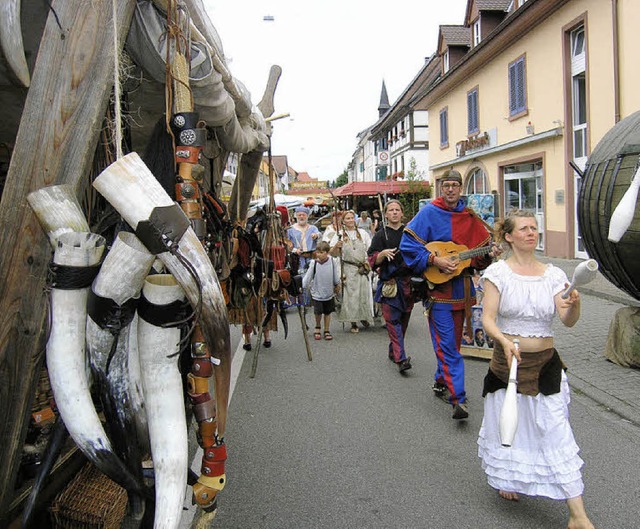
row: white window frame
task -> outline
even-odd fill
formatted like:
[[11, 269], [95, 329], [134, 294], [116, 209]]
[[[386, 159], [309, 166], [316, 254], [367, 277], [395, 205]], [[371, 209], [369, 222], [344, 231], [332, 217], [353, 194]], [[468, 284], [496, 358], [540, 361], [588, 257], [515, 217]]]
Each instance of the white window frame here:
[[448, 72], [450, 68], [450, 62], [449, 49], [447, 49], [443, 55], [443, 67], [444, 73]]
[[482, 40], [481, 33], [481, 19], [479, 16], [478, 18], [473, 24], [473, 45], [474, 47], [480, 44], [481, 40]]

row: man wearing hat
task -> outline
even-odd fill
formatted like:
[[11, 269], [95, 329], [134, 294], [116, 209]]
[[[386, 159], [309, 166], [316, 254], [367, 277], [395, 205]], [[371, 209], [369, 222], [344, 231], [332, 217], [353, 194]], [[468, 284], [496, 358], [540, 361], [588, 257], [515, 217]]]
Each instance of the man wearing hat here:
[[287, 231], [287, 236], [292, 246], [291, 252], [299, 256], [299, 260], [298, 275], [305, 272], [311, 259], [316, 247], [317, 241], [320, 235], [318, 227], [308, 224], [309, 208], [304, 206], [300, 206], [295, 209], [296, 223], [291, 226]]
[[[405, 262], [412, 270], [414, 274], [422, 276], [429, 267], [437, 267], [442, 274], [451, 275], [451, 279], [438, 284], [429, 283], [429, 294], [424, 302], [425, 308], [430, 309], [428, 318], [431, 337], [437, 361], [433, 390], [438, 397], [447, 398], [453, 408], [453, 419], [467, 419], [468, 413], [464, 380], [464, 364], [460, 349], [465, 315], [476, 302], [474, 286], [468, 269], [459, 271], [456, 260], [449, 257], [443, 252], [442, 257], [428, 250], [427, 244], [438, 241], [444, 243], [451, 242], [472, 249], [491, 246], [491, 238], [482, 221], [462, 201], [462, 177], [458, 171], [450, 170], [440, 180], [441, 195], [421, 209], [404, 230], [400, 245], [400, 249]], [[482, 270], [490, 264], [494, 255], [501, 253], [495, 246], [490, 253], [471, 259], [471, 268]]]

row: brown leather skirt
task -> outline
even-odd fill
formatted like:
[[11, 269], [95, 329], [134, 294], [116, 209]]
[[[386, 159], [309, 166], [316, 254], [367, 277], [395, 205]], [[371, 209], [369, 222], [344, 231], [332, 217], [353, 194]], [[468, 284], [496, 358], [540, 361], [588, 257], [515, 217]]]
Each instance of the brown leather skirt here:
[[[517, 372], [518, 392], [527, 395], [534, 396], [541, 392], [544, 396], [560, 392], [561, 372], [566, 368], [555, 348], [550, 348], [545, 350], [533, 352], [520, 351], [521, 361], [518, 366]], [[489, 371], [485, 378], [483, 392], [483, 396], [490, 392], [507, 387], [509, 369], [504, 351], [500, 343], [495, 342], [493, 354], [489, 366]]]

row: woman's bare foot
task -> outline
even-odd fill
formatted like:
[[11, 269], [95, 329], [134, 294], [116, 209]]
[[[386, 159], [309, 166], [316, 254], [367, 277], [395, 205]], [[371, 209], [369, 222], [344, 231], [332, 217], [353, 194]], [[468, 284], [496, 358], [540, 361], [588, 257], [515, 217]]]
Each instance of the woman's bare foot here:
[[593, 525], [589, 519], [586, 513], [583, 502], [582, 497], [578, 496], [567, 500], [567, 504], [569, 508], [569, 515], [568, 529], [594, 529]]
[[593, 529], [595, 528], [587, 516], [576, 518], [570, 517], [568, 524], [568, 529]]
[[513, 492], [506, 491], [500, 490], [499, 495], [504, 499], [511, 501], [519, 501], [519, 497], [517, 493]]

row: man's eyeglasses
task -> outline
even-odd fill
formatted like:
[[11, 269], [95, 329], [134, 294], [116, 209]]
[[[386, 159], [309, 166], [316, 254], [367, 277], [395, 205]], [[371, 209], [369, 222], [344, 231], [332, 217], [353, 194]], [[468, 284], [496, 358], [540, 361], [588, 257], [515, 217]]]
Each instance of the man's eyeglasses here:
[[456, 189], [461, 187], [461, 184], [457, 182], [453, 182], [449, 183], [443, 183], [441, 186], [442, 189]]

